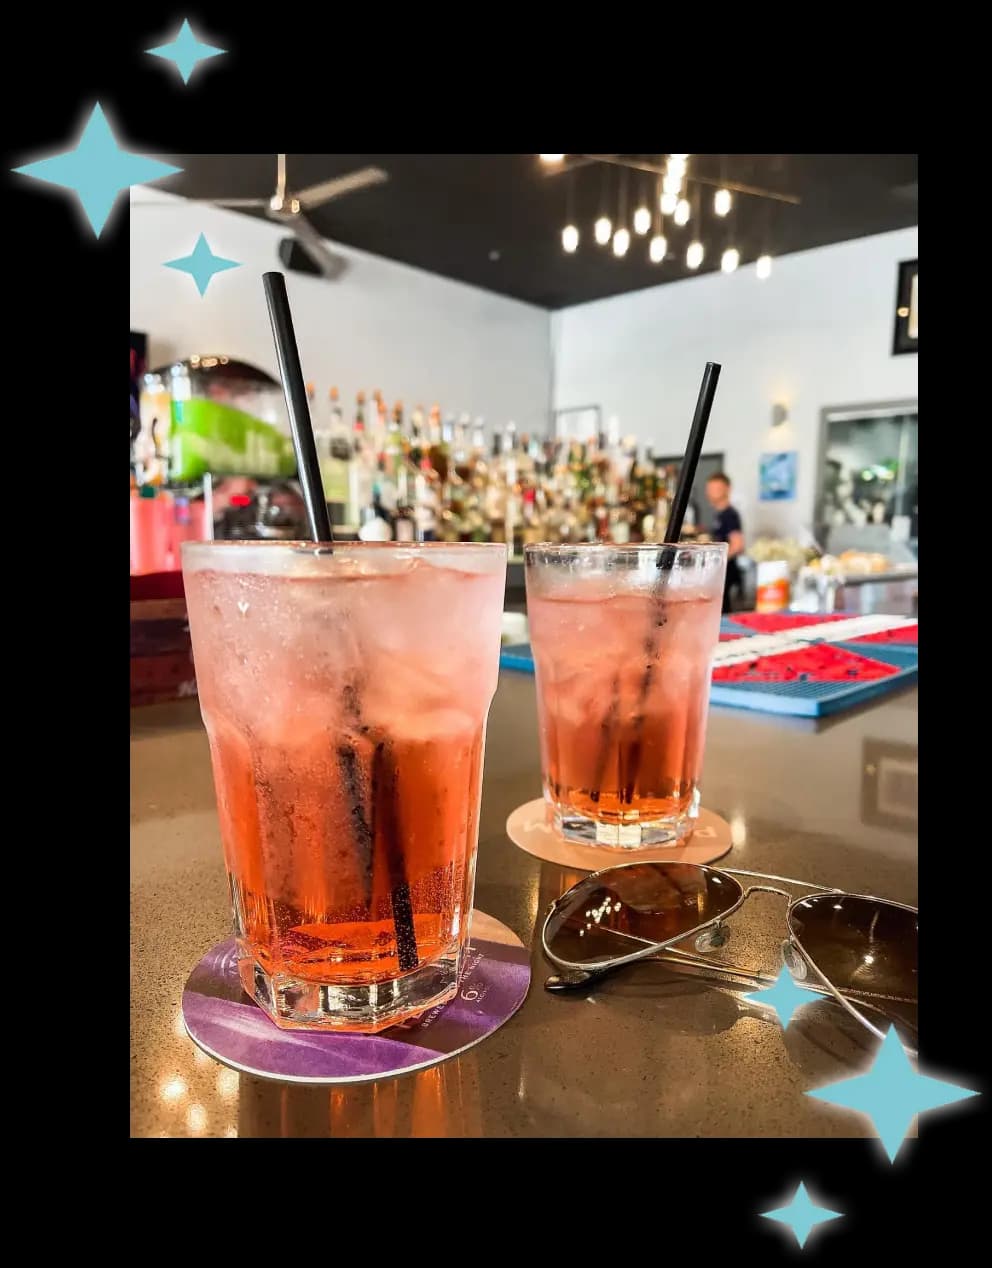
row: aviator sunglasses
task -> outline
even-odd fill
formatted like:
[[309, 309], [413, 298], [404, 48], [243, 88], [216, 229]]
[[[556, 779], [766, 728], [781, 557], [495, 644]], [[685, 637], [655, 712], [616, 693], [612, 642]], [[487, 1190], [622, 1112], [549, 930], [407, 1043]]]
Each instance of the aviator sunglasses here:
[[[689, 971], [771, 986], [777, 978], [713, 958], [711, 953], [727, 944], [731, 931], [723, 922], [755, 892], [773, 893], [788, 899], [782, 960], [799, 986], [832, 999], [879, 1039], [885, 1035], [864, 1013], [872, 1013], [908, 1031], [916, 1048], [918, 910], [900, 903], [767, 874], [673, 862], [636, 862], [608, 867], [579, 881], [551, 904], [542, 929], [543, 952], [559, 972], [546, 980], [546, 989], [557, 992], [589, 987], [602, 977], [626, 965], [651, 958]], [[798, 898], [771, 882], [796, 886], [812, 892]]]

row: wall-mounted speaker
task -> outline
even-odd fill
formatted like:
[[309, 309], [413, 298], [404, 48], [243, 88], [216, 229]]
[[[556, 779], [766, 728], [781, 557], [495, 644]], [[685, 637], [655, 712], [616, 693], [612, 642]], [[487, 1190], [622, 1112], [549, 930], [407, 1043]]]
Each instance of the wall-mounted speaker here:
[[322, 276], [322, 270], [310, 256], [297, 238], [290, 236], [279, 241], [278, 252], [280, 260], [287, 269], [307, 274], [313, 276]]

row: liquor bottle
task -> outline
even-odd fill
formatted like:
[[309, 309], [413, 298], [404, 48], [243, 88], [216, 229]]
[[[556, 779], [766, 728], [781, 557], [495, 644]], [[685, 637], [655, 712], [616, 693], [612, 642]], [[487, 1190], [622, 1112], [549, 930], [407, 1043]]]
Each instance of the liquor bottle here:
[[[377, 461], [383, 450], [386, 431], [380, 390], [376, 388], [370, 399], [367, 420], [364, 420], [371, 450]], [[362, 398], [364, 404], [364, 394], [360, 394]]]
[[414, 515], [418, 541], [437, 541], [441, 509], [441, 500], [439, 492], [439, 476], [432, 466], [428, 455], [424, 454], [421, 460], [420, 468], [416, 475], [414, 486]]
[[341, 524], [357, 524], [358, 509], [350, 507], [352, 447], [348, 429], [345, 424], [339, 402], [338, 388], [332, 387], [329, 393], [329, 406], [326, 439], [318, 448], [318, 454], [322, 456], [321, 469], [325, 498], [332, 508], [333, 522]]
[[631, 513], [628, 507], [621, 505], [611, 509], [610, 516], [610, 538], [616, 544], [621, 545], [629, 543], [631, 539]]
[[420, 463], [426, 448], [424, 435], [425, 427], [423, 407], [417, 404], [411, 415], [409, 443], [406, 450], [410, 460], [414, 467], [419, 470]]
[[[484, 418], [478, 417], [472, 427], [471, 438], [471, 443], [468, 456], [468, 470], [464, 478], [472, 480], [478, 472], [486, 473], [487, 468], [485, 439]], [[468, 415], [462, 416], [466, 423], [466, 431], [468, 426]]]
[[376, 498], [371, 505], [364, 508], [360, 516], [360, 526], [358, 530], [358, 540], [383, 542], [392, 540], [392, 529], [389, 522], [383, 515], [381, 506]]
[[497, 427], [494, 431], [488, 464], [476, 464], [474, 484], [481, 487], [481, 511], [489, 525], [493, 541], [505, 542], [512, 548], [512, 540], [507, 537], [506, 528], [507, 494], [504, 466], [504, 443], [502, 429]]
[[431, 408], [428, 424], [428, 452], [431, 468], [435, 471], [442, 486], [448, 481], [451, 462], [451, 433], [445, 436], [446, 428], [442, 425], [440, 407], [436, 404]]
[[523, 523], [518, 461], [516, 424], [510, 421], [502, 437], [502, 451], [497, 477], [498, 483], [501, 487], [501, 501], [503, 513], [504, 535], [509, 557], [518, 557], [522, 552]]
[[326, 419], [318, 403], [316, 388], [314, 382], [306, 382], [306, 389], [308, 406], [317, 454], [318, 462], [321, 466], [328, 449], [329, 431]]
[[387, 542], [392, 539], [392, 532], [389, 524], [378, 516], [373, 507], [368, 507], [362, 514], [362, 520], [357, 533], [359, 541]]
[[396, 508], [392, 518], [393, 537], [398, 542], [413, 542], [417, 540], [417, 525], [413, 507], [411, 503], [407, 468], [404, 462], [400, 467], [397, 478], [397, 497]]
[[336, 386], [332, 386], [329, 391], [329, 412], [330, 428], [332, 432], [336, 430], [340, 431], [343, 427], [343, 416], [340, 404], [339, 392]]
[[405, 454], [404, 449], [404, 436], [402, 426], [403, 415], [401, 402], [397, 402], [394, 408], [392, 418], [388, 425], [383, 444], [383, 451], [387, 465], [394, 479], [398, 478], [399, 472], [403, 464]]
[[349, 507], [348, 520], [349, 524], [363, 525], [367, 519], [366, 512], [372, 508], [374, 485], [377, 472], [377, 456], [365, 424], [364, 406], [365, 402], [364, 393], [359, 392], [351, 439], [352, 456], [349, 465]]
[[532, 545], [547, 540], [548, 530], [547, 524], [548, 502], [546, 491], [541, 485], [527, 489], [524, 493], [523, 512], [524, 525], [523, 532], [523, 546]]
[[396, 476], [386, 455], [382, 454], [377, 460], [373, 491], [373, 504], [377, 513], [391, 525], [397, 509], [399, 497]]

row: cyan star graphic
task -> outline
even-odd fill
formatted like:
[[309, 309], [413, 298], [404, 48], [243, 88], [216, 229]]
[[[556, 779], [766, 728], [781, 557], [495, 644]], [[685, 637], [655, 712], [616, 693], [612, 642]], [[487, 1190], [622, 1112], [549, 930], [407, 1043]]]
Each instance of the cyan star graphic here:
[[866, 1114], [873, 1122], [890, 1160], [894, 1160], [914, 1118], [917, 1114], [976, 1095], [975, 1091], [921, 1074], [914, 1070], [894, 1028], [890, 1027], [867, 1074], [832, 1083], [822, 1089], [810, 1090], [805, 1094]]
[[774, 1210], [761, 1213], [763, 1217], [771, 1219], [786, 1225], [795, 1234], [800, 1248], [804, 1246], [811, 1231], [816, 1225], [841, 1217], [843, 1213], [837, 1212], [812, 1202], [803, 1183], [800, 1181], [790, 1204]]
[[119, 194], [130, 186], [152, 182], [183, 169], [124, 150], [119, 147], [99, 103], [97, 102], [75, 149], [13, 169], [17, 173], [74, 190], [95, 233], [99, 237], [108, 219]]
[[767, 1006], [775, 1011], [783, 1027], [788, 1027], [792, 1017], [796, 1010], [806, 1004], [813, 1002], [818, 997], [796, 986], [795, 982], [788, 968], [783, 967], [774, 986], [746, 994], [742, 997], [761, 1006]]
[[213, 253], [203, 233], [201, 233], [191, 255], [166, 262], [163, 266], [190, 273], [202, 298], [213, 276], [217, 273], [242, 266], [238, 262], [218, 256]]
[[189, 82], [190, 77], [199, 61], [209, 59], [226, 53], [226, 50], [199, 41], [191, 29], [188, 19], [184, 19], [176, 38], [170, 43], [145, 51], [149, 54], [174, 62], [185, 84]]

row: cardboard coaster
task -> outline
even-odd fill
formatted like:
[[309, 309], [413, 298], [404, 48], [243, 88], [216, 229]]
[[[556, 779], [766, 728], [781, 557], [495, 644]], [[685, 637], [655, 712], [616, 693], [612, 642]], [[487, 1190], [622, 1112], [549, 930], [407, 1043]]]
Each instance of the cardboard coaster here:
[[572, 869], [594, 871], [619, 863], [644, 861], [679, 862], [707, 864], [725, 856], [732, 847], [730, 823], [705, 807], [700, 810], [696, 826], [690, 838], [677, 846], [655, 846], [631, 849], [599, 845], [586, 845], [565, 840], [555, 829], [544, 799], [538, 798], [519, 807], [509, 816], [506, 826], [507, 835], [521, 849], [541, 859]]
[[492, 917], [473, 910], [470, 940], [458, 993], [454, 999], [420, 1018], [372, 1036], [280, 1029], [241, 989], [233, 938], [215, 945], [201, 960], [188, 979], [182, 998], [182, 1015], [188, 1035], [203, 1051], [226, 1066], [261, 1078], [304, 1084], [331, 1084], [369, 1081], [423, 1069], [456, 1055], [477, 1044], [504, 1024], [522, 1004], [530, 985], [530, 955], [513, 932]]

